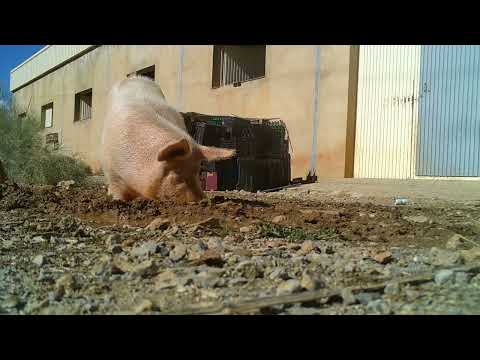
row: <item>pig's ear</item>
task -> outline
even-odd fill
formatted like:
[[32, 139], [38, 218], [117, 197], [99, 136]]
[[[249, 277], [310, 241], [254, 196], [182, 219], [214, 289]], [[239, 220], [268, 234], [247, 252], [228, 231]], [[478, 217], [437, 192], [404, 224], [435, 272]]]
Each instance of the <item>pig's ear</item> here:
[[189, 143], [186, 139], [182, 139], [168, 144], [160, 150], [157, 157], [158, 161], [169, 161], [182, 160], [187, 158], [191, 155], [192, 151], [191, 147]]
[[235, 150], [231, 149], [220, 148], [204, 146], [199, 146], [202, 159], [204, 159], [208, 161], [212, 161], [228, 159], [234, 157], [236, 153]]

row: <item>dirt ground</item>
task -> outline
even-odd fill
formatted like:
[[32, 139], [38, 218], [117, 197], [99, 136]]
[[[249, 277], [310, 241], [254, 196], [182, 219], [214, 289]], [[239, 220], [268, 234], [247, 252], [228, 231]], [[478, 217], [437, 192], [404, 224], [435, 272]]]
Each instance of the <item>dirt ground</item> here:
[[[256, 314], [480, 314], [480, 181], [433, 181], [327, 180], [274, 193], [218, 192], [208, 194], [208, 199], [198, 204], [178, 205], [172, 203], [138, 200], [128, 203], [110, 200], [99, 178], [93, 178], [88, 186], [28, 187], [11, 184], [0, 185], [0, 312], [8, 314], [202, 314], [231, 313]], [[408, 198], [406, 205], [393, 205], [396, 197]]]

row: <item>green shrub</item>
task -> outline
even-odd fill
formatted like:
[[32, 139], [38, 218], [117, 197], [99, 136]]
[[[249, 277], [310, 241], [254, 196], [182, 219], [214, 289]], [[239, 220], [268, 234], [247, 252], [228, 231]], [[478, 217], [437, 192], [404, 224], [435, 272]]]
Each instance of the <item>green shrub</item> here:
[[48, 184], [53, 185], [63, 180], [73, 180], [79, 183], [85, 180], [88, 173], [88, 168], [83, 162], [77, 159], [61, 154], [57, 151], [50, 150], [43, 146], [41, 122], [28, 115], [19, 122], [17, 113], [12, 106], [4, 107], [0, 107], [0, 160], [3, 164], [8, 177], [14, 181], [19, 183], [32, 184]]

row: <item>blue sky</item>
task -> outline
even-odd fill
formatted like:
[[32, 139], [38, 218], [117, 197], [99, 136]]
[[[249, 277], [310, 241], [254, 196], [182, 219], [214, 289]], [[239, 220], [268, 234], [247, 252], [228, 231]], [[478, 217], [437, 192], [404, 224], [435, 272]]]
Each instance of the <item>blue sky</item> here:
[[10, 70], [14, 68], [43, 47], [45, 45], [0, 45], [0, 88], [3, 94], [8, 96], [9, 90], [10, 74]]

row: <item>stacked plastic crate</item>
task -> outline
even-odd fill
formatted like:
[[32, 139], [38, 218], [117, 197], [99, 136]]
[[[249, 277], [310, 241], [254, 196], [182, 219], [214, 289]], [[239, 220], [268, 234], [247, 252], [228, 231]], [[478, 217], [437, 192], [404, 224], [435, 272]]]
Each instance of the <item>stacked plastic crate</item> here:
[[191, 136], [199, 143], [203, 145], [236, 149], [237, 156], [232, 159], [206, 164], [202, 176], [205, 190], [238, 190], [255, 191], [288, 185], [290, 181], [290, 161], [288, 136], [285, 125], [281, 120], [247, 119], [225, 116], [212, 116], [193, 113], [184, 113], [186, 127]]

